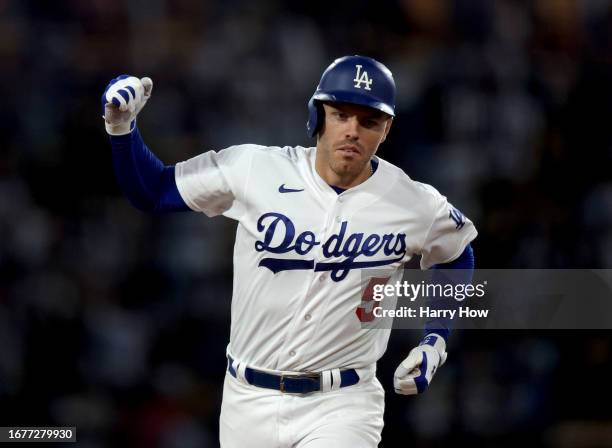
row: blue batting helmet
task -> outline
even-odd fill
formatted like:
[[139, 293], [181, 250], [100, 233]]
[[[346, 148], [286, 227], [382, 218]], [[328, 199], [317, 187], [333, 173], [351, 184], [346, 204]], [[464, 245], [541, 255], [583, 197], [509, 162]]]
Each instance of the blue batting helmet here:
[[320, 112], [317, 102], [321, 101], [342, 102], [357, 104], [377, 109], [393, 117], [395, 116], [395, 96], [396, 92], [395, 83], [391, 71], [381, 63], [369, 57], [354, 55], [356, 56], [346, 56], [335, 60], [324, 72], [315, 92], [308, 103], [309, 114], [307, 124], [307, 132], [310, 137], [314, 136], [320, 128], [323, 116]]

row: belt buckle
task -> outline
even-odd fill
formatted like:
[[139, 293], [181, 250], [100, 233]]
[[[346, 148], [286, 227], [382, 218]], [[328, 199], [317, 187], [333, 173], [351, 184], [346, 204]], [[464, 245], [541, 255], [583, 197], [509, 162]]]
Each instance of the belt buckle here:
[[285, 378], [292, 379], [308, 378], [309, 379], [319, 379], [319, 389], [321, 384], [321, 372], [305, 372], [300, 374], [280, 374], [280, 381], [279, 388], [282, 393], [295, 394], [299, 395], [303, 395], [303, 393], [287, 392], [285, 388]]

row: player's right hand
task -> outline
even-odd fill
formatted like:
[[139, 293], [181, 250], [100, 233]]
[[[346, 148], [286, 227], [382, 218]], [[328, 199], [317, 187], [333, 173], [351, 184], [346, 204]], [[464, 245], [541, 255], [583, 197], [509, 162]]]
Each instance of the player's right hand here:
[[145, 77], [140, 79], [136, 77], [124, 74], [112, 79], [106, 88], [101, 98], [102, 112], [107, 133], [114, 136], [127, 134], [134, 128], [136, 117], [151, 96], [153, 85], [151, 78]]

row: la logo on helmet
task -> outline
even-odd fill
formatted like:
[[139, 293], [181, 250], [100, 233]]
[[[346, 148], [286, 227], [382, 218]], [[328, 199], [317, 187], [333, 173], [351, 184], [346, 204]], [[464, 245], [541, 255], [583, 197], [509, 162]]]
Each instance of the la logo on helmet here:
[[356, 65], [356, 72], [355, 79], [353, 80], [355, 83], [354, 87], [357, 88], [361, 88], [361, 84], [364, 83], [365, 85], [365, 90], [371, 91], [370, 87], [373, 81], [373, 80], [369, 78], [367, 71], [365, 71], [361, 72], [362, 65]]

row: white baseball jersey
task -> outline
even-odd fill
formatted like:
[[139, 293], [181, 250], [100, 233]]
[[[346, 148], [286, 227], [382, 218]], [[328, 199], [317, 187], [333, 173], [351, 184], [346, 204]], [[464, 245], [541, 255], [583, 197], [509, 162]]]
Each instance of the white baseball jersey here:
[[365, 368], [378, 360], [386, 349], [390, 330], [362, 330], [360, 308], [364, 289], [368, 282], [367, 268], [394, 269], [397, 277], [392, 282], [401, 278], [401, 266], [417, 254], [422, 254], [421, 265], [423, 269], [456, 259], [477, 233], [473, 224], [454, 208], [432, 187], [412, 180], [399, 168], [379, 158], [377, 171], [363, 183], [338, 194], [315, 171], [316, 148], [290, 147], [267, 147], [247, 144], [231, 147], [217, 152], [211, 151], [176, 165], [175, 176], [180, 194], [190, 208], [212, 217], [220, 214], [239, 221], [235, 242], [230, 344], [228, 350], [236, 358], [254, 368], [289, 371], [318, 371], [336, 368]]

